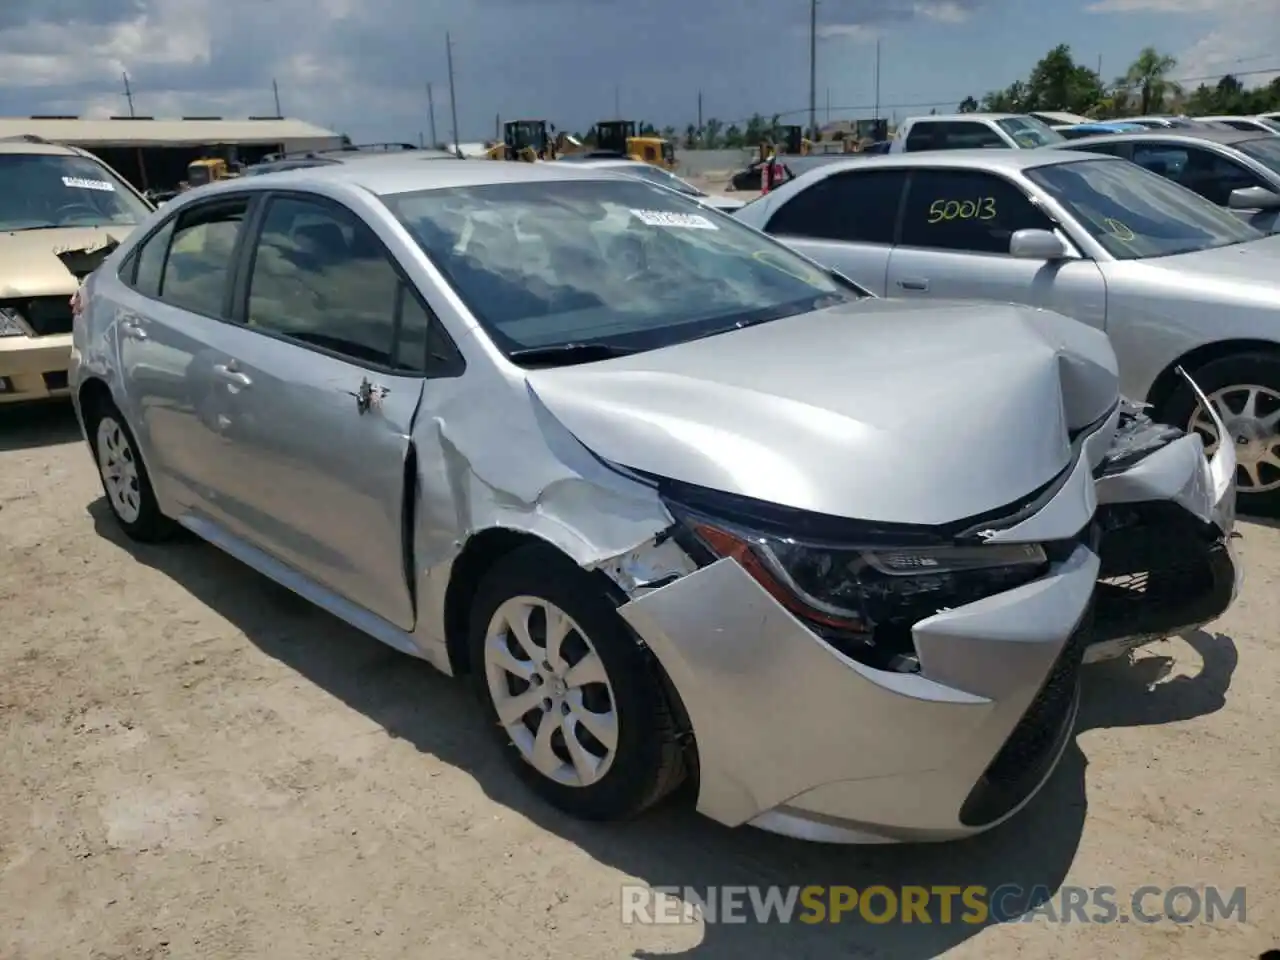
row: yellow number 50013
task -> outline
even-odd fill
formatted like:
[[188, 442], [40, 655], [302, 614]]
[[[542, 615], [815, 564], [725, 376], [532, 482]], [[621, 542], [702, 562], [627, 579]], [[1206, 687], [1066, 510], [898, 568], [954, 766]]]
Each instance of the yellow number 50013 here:
[[964, 220], [991, 220], [998, 216], [994, 197], [979, 197], [971, 200], [936, 200], [930, 205], [928, 223], [932, 224], [959, 219]]

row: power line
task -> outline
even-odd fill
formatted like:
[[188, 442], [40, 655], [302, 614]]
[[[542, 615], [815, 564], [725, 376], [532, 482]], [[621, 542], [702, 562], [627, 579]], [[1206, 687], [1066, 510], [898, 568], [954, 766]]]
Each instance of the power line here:
[[[964, 100], [965, 96], [957, 97], [953, 96], [944, 100], [925, 102], [864, 104], [848, 106], [831, 106], [833, 112], [850, 112], [873, 111], [878, 115], [883, 110], [935, 108], [950, 105], [957, 105]], [[1223, 73], [1194, 77], [1170, 78], [1167, 82], [1182, 84], [1221, 79], [1226, 76], [1241, 77], [1273, 73], [1280, 73], [1280, 64], [1271, 67], [1244, 71], [1228, 71]], [[724, 128], [733, 125], [742, 126], [757, 116], [762, 116], [767, 120], [775, 116], [780, 118], [803, 114], [808, 111], [808, 106], [780, 111], [763, 112], [739, 119], [719, 121]]]

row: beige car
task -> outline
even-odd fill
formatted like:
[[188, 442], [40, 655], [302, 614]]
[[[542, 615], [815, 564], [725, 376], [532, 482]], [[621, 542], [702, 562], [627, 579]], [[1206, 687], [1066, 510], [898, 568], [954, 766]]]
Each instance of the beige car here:
[[71, 300], [81, 277], [153, 210], [150, 204], [114, 171], [86, 151], [29, 138], [0, 140], [0, 404], [65, 395], [72, 329]]

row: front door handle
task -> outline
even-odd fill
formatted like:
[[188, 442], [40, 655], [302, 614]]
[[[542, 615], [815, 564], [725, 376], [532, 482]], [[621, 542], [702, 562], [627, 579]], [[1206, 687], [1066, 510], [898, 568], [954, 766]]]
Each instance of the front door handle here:
[[231, 387], [236, 390], [247, 388], [252, 385], [252, 379], [244, 373], [238, 370], [233, 362], [226, 364], [214, 364], [213, 369], [214, 375], [225, 382]]
[[921, 278], [905, 278], [897, 281], [897, 285], [903, 290], [918, 291], [924, 292], [928, 290], [928, 281]]
[[347, 391], [348, 395], [356, 399], [358, 413], [362, 415], [381, 406], [383, 400], [390, 392], [387, 387], [371, 383], [367, 378], [363, 378], [359, 388], [355, 391]]

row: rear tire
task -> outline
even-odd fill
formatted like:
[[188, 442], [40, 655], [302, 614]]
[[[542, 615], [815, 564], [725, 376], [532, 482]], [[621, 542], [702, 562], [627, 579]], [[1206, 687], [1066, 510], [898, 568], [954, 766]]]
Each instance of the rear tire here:
[[[651, 654], [639, 644], [598, 582], [550, 546], [530, 545], [505, 556], [484, 577], [473, 604], [470, 621], [470, 674], [496, 735], [516, 773], [543, 799], [571, 816], [589, 820], [618, 820], [634, 817], [672, 792], [686, 776], [676, 726]], [[547, 641], [563, 633], [563, 642]]]
[[99, 400], [87, 414], [86, 430], [107, 502], [118, 525], [130, 539], [145, 543], [156, 543], [167, 539], [176, 531], [176, 524], [161, 512], [146, 468], [138, 452], [137, 442], [124, 417], [111, 401]]
[[[1260, 352], [1237, 354], [1207, 363], [1190, 374], [1215, 406], [1236, 441], [1238, 505], [1242, 513], [1280, 514], [1280, 355]], [[1216, 433], [1189, 386], [1180, 377], [1177, 386], [1156, 416], [1164, 422], [1199, 434], [1209, 450], [1215, 449]], [[1253, 405], [1252, 417], [1248, 408], [1251, 401]]]

